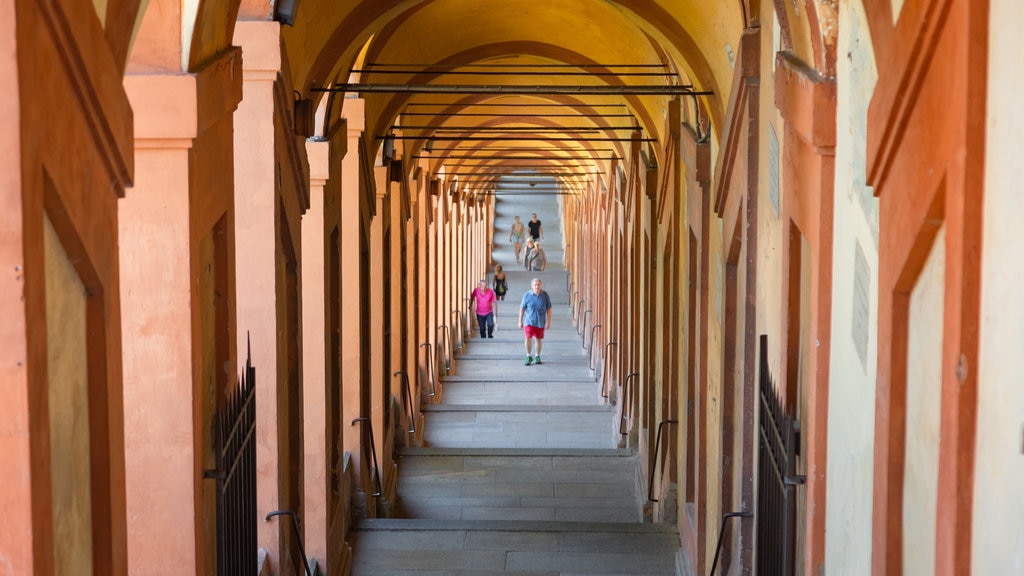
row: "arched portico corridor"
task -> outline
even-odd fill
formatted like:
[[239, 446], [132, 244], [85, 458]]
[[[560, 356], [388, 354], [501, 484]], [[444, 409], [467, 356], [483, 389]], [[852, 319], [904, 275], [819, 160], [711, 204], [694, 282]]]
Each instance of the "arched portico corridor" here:
[[[436, 562], [439, 572], [660, 573], [729, 575], [1016, 574], [1024, 567], [1024, 438], [1024, 323], [1020, 141], [1024, 4], [1016, 0], [197, 0], [2, 0], [8, 16], [0, 26], [0, 508], [0, 575], [300, 575], [309, 564], [326, 576], [384, 572], [373, 561]], [[528, 365], [513, 313], [531, 275], [513, 264], [508, 225], [538, 213], [549, 267], [539, 274], [556, 310], [540, 364]], [[502, 263], [512, 283], [493, 340], [467, 331], [468, 292]]]

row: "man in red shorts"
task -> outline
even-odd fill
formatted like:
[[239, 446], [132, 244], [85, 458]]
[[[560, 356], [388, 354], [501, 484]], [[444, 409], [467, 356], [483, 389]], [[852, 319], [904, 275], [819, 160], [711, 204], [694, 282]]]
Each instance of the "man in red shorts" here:
[[[526, 357], [525, 365], [542, 364], [540, 356], [545, 329], [550, 326], [552, 304], [550, 298], [546, 292], [541, 289], [542, 281], [538, 278], [533, 278], [531, 282], [531, 290], [526, 292], [522, 298], [518, 322], [519, 327], [524, 330]], [[532, 340], [536, 340], [536, 357], [533, 356], [532, 347]]]

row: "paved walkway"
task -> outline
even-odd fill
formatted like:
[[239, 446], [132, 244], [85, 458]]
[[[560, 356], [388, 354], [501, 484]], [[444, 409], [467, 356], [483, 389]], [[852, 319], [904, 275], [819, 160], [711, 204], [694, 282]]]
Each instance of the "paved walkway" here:
[[[444, 403], [425, 407], [425, 448], [404, 448], [399, 463], [399, 498], [394, 511], [400, 518], [362, 520], [356, 528], [354, 575], [386, 576], [410, 575], [492, 576], [674, 575], [678, 539], [675, 527], [641, 523], [642, 497], [637, 495], [637, 459], [632, 451], [619, 449], [615, 413], [605, 402], [571, 318], [557, 201], [554, 196], [500, 197], [496, 206], [495, 261], [503, 265], [509, 278], [509, 294], [499, 305], [494, 339], [480, 339], [476, 333], [467, 338], [450, 374], [442, 377]], [[553, 302], [552, 322], [544, 341], [542, 365], [526, 366], [522, 332], [517, 325], [519, 302], [534, 276], [540, 277]], [[508, 236], [514, 214], [526, 222], [535, 210], [543, 223], [548, 264], [545, 272], [528, 272], [517, 266]]]

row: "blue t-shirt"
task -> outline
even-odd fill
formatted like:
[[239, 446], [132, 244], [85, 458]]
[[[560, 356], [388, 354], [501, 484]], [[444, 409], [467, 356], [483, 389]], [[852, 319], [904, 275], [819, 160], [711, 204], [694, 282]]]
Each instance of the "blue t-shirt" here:
[[540, 294], [534, 294], [531, 289], [525, 293], [521, 302], [521, 308], [524, 309], [523, 324], [526, 325], [540, 328], [544, 328], [546, 324], [546, 314], [548, 309], [552, 308], [551, 301], [546, 291], [541, 290]]

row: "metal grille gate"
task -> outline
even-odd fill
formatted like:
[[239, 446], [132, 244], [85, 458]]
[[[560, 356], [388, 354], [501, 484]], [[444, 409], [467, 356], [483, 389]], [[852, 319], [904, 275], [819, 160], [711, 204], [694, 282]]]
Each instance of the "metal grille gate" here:
[[255, 369], [252, 365], [250, 352], [239, 386], [228, 397], [215, 416], [214, 422], [217, 462], [217, 469], [214, 475], [217, 480], [217, 574], [223, 576], [256, 575], [258, 555], [257, 547], [256, 474], [255, 433], [256, 427], [255, 392]]
[[766, 335], [760, 335], [759, 412], [759, 439], [757, 540], [757, 574], [761, 576], [792, 576], [794, 572], [795, 526], [796, 499], [795, 486], [803, 481], [795, 473], [799, 445], [797, 436], [798, 424], [781, 399], [769, 372]]

